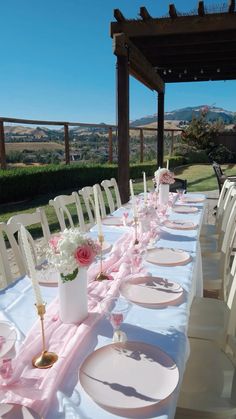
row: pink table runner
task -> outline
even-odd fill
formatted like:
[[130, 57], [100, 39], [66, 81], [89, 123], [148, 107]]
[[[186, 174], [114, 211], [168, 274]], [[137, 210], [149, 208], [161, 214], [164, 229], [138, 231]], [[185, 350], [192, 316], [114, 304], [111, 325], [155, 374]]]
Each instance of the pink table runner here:
[[[100, 282], [92, 281], [99, 269], [98, 265], [92, 265], [88, 271], [88, 308], [89, 314], [86, 320], [79, 325], [69, 324], [63, 324], [60, 320], [58, 314], [58, 300], [57, 298], [48, 306], [45, 318], [45, 328], [46, 344], [47, 350], [56, 352], [59, 358], [52, 368], [45, 370], [36, 369], [32, 367], [32, 357], [41, 352], [42, 347], [41, 332], [39, 321], [32, 327], [22, 346], [19, 354], [13, 362], [13, 376], [9, 379], [7, 383], [1, 383], [0, 390], [3, 397], [2, 402], [9, 403], [16, 403], [31, 407], [41, 415], [46, 414], [52, 398], [57, 390], [70, 364], [78, 351], [79, 346], [103, 314], [100, 308], [99, 303], [105, 296], [117, 294], [122, 280], [130, 275], [131, 269], [136, 263], [136, 271], [144, 275], [146, 274], [137, 261], [137, 256], [134, 252], [133, 239], [133, 230], [119, 239], [113, 247], [113, 250], [107, 259], [104, 264], [105, 271], [111, 273], [114, 280]], [[147, 233], [143, 238], [141, 246], [145, 245], [149, 240], [150, 236]]]

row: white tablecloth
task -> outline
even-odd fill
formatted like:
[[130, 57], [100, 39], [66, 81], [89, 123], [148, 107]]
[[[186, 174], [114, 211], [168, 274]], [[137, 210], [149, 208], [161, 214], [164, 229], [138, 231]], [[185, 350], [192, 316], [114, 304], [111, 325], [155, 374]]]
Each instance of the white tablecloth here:
[[[170, 216], [171, 220], [178, 219], [191, 221], [198, 224], [198, 228], [194, 230], [181, 231], [173, 230], [162, 227], [159, 241], [155, 243], [157, 247], [168, 247], [182, 249], [190, 252], [192, 258], [191, 262], [184, 266], [166, 267], [146, 263], [146, 268], [152, 275], [161, 276], [179, 283], [184, 289], [184, 302], [179, 305], [153, 310], [133, 304], [121, 328], [127, 335], [129, 340], [141, 341], [158, 346], [174, 359], [179, 369], [181, 382], [189, 352], [187, 333], [189, 311], [193, 295], [202, 295], [201, 253], [198, 238], [203, 215], [204, 204], [197, 204], [199, 211], [195, 214], [179, 214], [172, 212]], [[95, 403], [85, 392], [78, 381], [78, 373], [80, 364], [91, 351], [111, 342], [112, 336], [112, 328], [108, 321], [103, 318], [95, 327], [89, 337], [82, 344], [77, 357], [73, 362], [59, 390], [55, 396], [54, 403], [51, 405], [46, 419], [59, 419], [63, 418], [70, 419], [116, 419], [121, 417], [104, 410]], [[34, 299], [30, 281], [26, 276], [0, 293], [0, 300], [1, 318], [7, 319], [13, 322], [22, 334], [26, 334], [37, 318], [33, 303]], [[168, 402], [151, 417], [162, 419], [170, 419], [174, 417], [179, 389], [179, 385]], [[112, 242], [116, 240], [130, 228], [128, 227], [118, 227], [104, 226], [103, 230], [106, 240]], [[48, 287], [42, 287], [42, 293], [45, 300], [49, 303], [55, 296], [58, 288]], [[125, 209], [116, 210], [116, 215], [123, 215]], [[96, 237], [96, 226], [91, 232], [92, 237]]]

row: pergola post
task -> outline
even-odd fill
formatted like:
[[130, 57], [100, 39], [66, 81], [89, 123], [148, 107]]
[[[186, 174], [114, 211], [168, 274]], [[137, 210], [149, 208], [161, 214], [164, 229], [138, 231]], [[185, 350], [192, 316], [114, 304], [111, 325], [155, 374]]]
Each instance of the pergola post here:
[[69, 139], [69, 131], [68, 124], [64, 124], [64, 137], [65, 153], [65, 162], [66, 164], [70, 164], [70, 156]]
[[117, 97], [118, 127], [118, 184], [121, 197], [121, 202], [124, 203], [129, 200], [129, 72], [128, 55], [117, 55]]
[[109, 127], [108, 133], [109, 147], [108, 153], [109, 159], [109, 160], [110, 165], [113, 161], [113, 148], [112, 133], [112, 127]]
[[163, 167], [164, 153], [164, 93], [158, 93], [158, 110], [157, 115], [158, 119], [157, 124], [158, 129], [157, 138], [157, 167]]
[[6, 160], [5, 143], [4, 129], [4, 125], [3, 121], [0, 121], [0, 155], [1, 169], [6, 169]]
[[143, 163], [144, 159], [144, 141], [143, 130], [144, 129], [140, 128], [140, 163]]

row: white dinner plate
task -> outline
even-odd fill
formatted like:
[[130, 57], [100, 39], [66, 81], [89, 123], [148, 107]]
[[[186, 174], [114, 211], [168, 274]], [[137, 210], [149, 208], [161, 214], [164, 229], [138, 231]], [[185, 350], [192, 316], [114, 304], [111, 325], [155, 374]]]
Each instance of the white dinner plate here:
[[120, 291], [122, 295], [133, 303], [149, 308], [157, 308], [168, 305], [173, 305], [180, 301], [182, 297], [183, 293], [183, 288], [177, 283], [168, 280], [163, 278], [147, 276], [147, 277], [132, 278], [122, 283], [120, 287]]
[[14, 326], [9, 322], [5, 321], [1, 321], [0, 324], [0, 336], [3, 337], [3, 342], [0, 346], [0, 358], [2, 358], [14, 347], [17, 337], [17, 332]]
[[111, 412], [134, 417], [135, 413], [140, 417], [146, 417], [144, 413], [150, 412], [150, 409], [157, 410], [159, 404], [174, 392], [179, 380], [179, 371], [174, 361], [158, 347], [141, 342], [128, 341], [111, 344], [98, 349], [90, 354], [83, 363], [80, 369], [79, 377], [81, 384], [90, 397], [101, 406]]
[[152, 249], [147, 251], [146, 257], [146, 261], [155, 264], [162, 266], [174, 266], [183, 265], [187, 263], [191, 260], [191, 257], [189, 253], [183, 250], [178, 249], [166, 248], [155, 248], [157, 249]]
[[206, 199], [202, 197], [191, 197], [185, 196], [187, 197], [183, 197], [182, 200], [183, 202], [190, 203], [200, 203], [204, 201]]
[[49, 266], [45, 269], [36, 268], [36, 274], [38, 281], [41, 285], [48, 286], [54, 286], [52, 287], [58, 286], [59, 274], [60, 276], [59, 272], [53, 267]]
[[21, 405], [17, 404], [12, 404], [0, 403], [0, 418], [5, 419], [40, 419], [43, 417], [31, 409]]
[[165, 227], [172, 229], [183, 230], [191, 230], [196, 228], [197, 226], [198, 225], [192, 222], [185, 222], [181, 220], [165, 220], [164, 223]]
[[113, 217], [109, 217], [102, 219], [102, 224], [106, 225], [123, 226], [123, 221], [121, 217], [111, 216]]
[[176, 206], [172, 208], [174, 212], [179, 213], [187, 214], [190, 213], [194, 213], [198, 212], [198, 208], [196, 207], [188, 206], [184, 206], [178, 205], [180, 206]]

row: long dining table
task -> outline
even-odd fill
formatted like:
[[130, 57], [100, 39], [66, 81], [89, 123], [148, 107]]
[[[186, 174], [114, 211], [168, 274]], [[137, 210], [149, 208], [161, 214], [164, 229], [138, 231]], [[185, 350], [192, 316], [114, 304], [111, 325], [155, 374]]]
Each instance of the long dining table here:
[[[187, 335], [190, 309], [193, 297], [202, 295], [202, 277], [201, 254], [199, 239], [205, 204], [204, 195], [187, 193], [185, 202], [176, 201], [175, 207], [181, 206], [198, 208], [194, 213], [177, 213], [171, 207], [168, 211], [168, 221], [174, 221], [192, 223], [195, 228], [183, 229], [170, 228], [164, 223], [160, 224], [158, 237], [153, 247], [186, 251], [190, 256], [186, 263], [173, 266], [151, 263], [146, 260], [147, 250], [143, 255], [141, 275], [163, 278], [171, 283], [171, 281], [181, 286], [183, 291], [180, 299], [173, 303], [152, 307], [132, 302], [121, 328], [127, 336], [128, 342], [136, 342], [137, 346], [144, 344], [159, 348], [172, 360], [178, 370], [178, 381], [173, 391], [159, 403], [154, 403], [149, 410], [115, 409], [102, 405], [85, 390], [79, 378], [80, 367], [89, 354], [107, 345], [111, 345], [113, 332], [111, 324], [103, 313], [97, 316], [98, 305], [93, 307], [83, 325], [75, 325], [64, 342], [62, 333], [58, 335], [58, 341], [56, 347], [60, 349], [59, 360], [50, 370], [40, 370], [40, 387], [35, 386], [34, 382], [38, 383], [37, 370], [31, 366], [30, 354], [34, 351], [34, 335], [40, 343], [40, 325], [34, 305], [34, 296], [30, 278], [26, 276], [19, 279], [0, 292], [0, 321], [12, 322], [17, 331], [19, 358], [24, 378], [19, 384], [0, 382], [0, 404], [12, 402], [29, 406], [45, 419], [77, 419], [116, 419], [124, 417], [170, 419], [174, 418], [181, 383], [189, 353], [188, 337]], [[45, 284], [41, 286], [43, 298], [47, 303], [48, 325], [54, 322], [60, 329], [61, 325], [58, 315], [58, 287]], [[132, 226], [103, 225], [103, 232], [106, 242], [114, 244], [131, 233]], [[106, 293], [105, 283], [109, 283], [108, 295], [119, 295], [119, 290], [126, 279], [139, 274], [130, 271], [119, 278], [119, 286], [114, 286], [116, 279], [102, 282], [97, 291], [97, 296], [102, 289], [100, 303]], [[113, 213], [113, 217], [123, 217], [124, 212], [132, 213], [132, 208], [121, 207]], [[93, 226], [88, 235], [93, 238], [97, 238], [97, 226]], [[160, 388], [162, 384], [159, 378], [150, 376]], [[104, 257], [104, 263], [112, 255], [112, 248]], [[83, 328], [83, 332], [73, 341], [78, 330]], [[28, 362], [28, 369], [25, 374], [24, 362]], [[108, 384], [103, 382], [103, 387], [105, 392]], [[33, 346], [28, 354], [27, 345]], [[94, 292], [90, 282], [90, 294]], [[47, 342], [51, 351], [50, 338]], [[25, 348], [22, 356], [20, 348]], [[113, 386], [113, 391], [120, 391]], [[137, 378], [142, 381], [144, 377]], [[37, 398], [41, 399], [39, 404]]]

